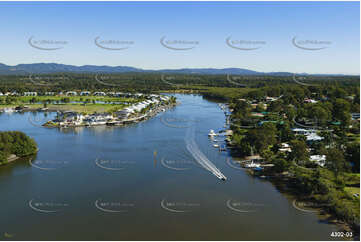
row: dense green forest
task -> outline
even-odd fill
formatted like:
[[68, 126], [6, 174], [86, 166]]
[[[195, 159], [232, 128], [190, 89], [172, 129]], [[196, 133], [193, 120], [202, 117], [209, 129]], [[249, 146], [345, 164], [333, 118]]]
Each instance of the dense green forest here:
[[37, 145], [35, 141], [22, 132], [16, 131], [8, 131], [4, 132], [0, 132], [0, 165], [3, 164], [7, 163], [7, 161], [8, 157], [12, 154], [16, 155], [17, 157], [21, 157], [29, 155], [36, 153], [37, 149]]
[[[299, 79], [306, 83], [315, 83], [322, 87], [338, 85], [347, 86], [351, 87], [359, 84], [359, 76], [304, 76], [300, 77], [286, 76], [258, 76], [254, 75], [246, 76], [206, 75], [169, 74], [163, 75], [160, 73], [133, 73], [111, 74], [85, 74], [63, 73], [55, 74], [29, 75], [6, 75], [0, 76], [0, 92], [4, 93], [16, 90], [19, 94], [26, 91], [35, 91], [40, 93], [50, 91], [60, 92], [66, 90], [111, 91], [138, 92], [147, 93], [167, 90], [178, 91], [184, 91], [195, 90], [211, 96], [220, 97], [234, 97], [248, 89], [258, 89], [271, 86], [281, 88], [286, 85], [299, 85], [296, 81]], [[224, 88], [218, 90], [217, 88]]]

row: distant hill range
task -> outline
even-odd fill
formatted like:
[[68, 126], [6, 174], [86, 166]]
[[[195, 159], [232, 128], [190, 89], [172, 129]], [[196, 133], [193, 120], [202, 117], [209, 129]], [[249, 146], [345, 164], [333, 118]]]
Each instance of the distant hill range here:
[[[21, 64], [14, 66], [5, 65], [0, 63], [0, 75], [13, 75], [30, 74], [28, 73], [37, 74], [46, 74], [66, 72], [69, 73], [127, 73], [131, 72], [144, 73], [163, 73], [186, 74], [194, 74], [217, 75], [261, 75], [284, 76], [289, 76], [295, 74], [290, 72], [259, 72], [251, 70], [239, 68], [226, 68], [222, 69], [212, 68], [196, 68], [174, 69], [150, 70], [143, 69], [126, 66], [104, 66], [88, 65], [80, 66], [68, 65], [53, 63], [43, 63], [25, 64]], [[321, 75], [330, 76], [334, 76], [336, 75], [324, 74], [318, 74]], [[307, 73], [302, 73], [302, 75], [307, 75]]]

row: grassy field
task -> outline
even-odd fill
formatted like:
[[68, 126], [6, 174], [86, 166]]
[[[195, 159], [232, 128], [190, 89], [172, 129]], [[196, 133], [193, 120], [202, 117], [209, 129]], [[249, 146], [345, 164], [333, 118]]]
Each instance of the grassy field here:
[[[5, 101], [5, 97], [0, 98], [0, 109], [7, 108], [14, 108], [20, 105], [28, 106], [30, 109], [34, 109], [43, 108], [44, 104], [38, 102], [43, 102], [51, 100], [53, 102], [57, 101], [61, 102], [62, 98], [69, 98], [69, 102], [88, 102], [86, 103], [67, 103], [51, 104], [47, 104], [46, 107], [51, 110], [68, 111], [73, 111], [90, 114], [96, 112], [100, 113], [103, 112], [112, 112], [120, 110], [130, 105], [123, 104], [97, 103], [92, 103], [93, 101], [114, 102], [133, 103], [138, 102], [144, 100], [142, 99], [117, 97], [91, 96], [75, 96], [71, 97], [63, 96], [35, 96], [37, 97], [29, 96], [24, 97], [15, 97], [15, 100], [10, 104], [4, 104], [5, 102], [1, 102], [1, 99]], [[36, 103], [30, 103], [30, 99], [36, 98]]]
[[[345, 191], [351, 195], [353, 196], [353, 194], [360, 194], [360, 187], [345, 187]], [[357, 199], [356, 196], [355, 199]]]
[[[107, 104], [85, 104], [87, 105], [79, 104], [50, 104], [46, 107], [51, 110], [68, 111], [72, 111], [89, 114], [97, 112], [99, 113], [108, 112], [112, 112], [117, 111], [123, 109], [129, 105]], [[43, 108], [43, 104], [31, 104], [27, 105], [30, 109], [34, 109]], [[17, 106], [18, 105], [0, 105], [0, 109], [5, 108], [13, 108]]]
[[71, 101], [76, 102], [80, 102], [88, 100], [93, 101], [114, 102], [135, 102], [139, 100], [140, 99], [130, 98], [117, 97], [99, 96], [34, 96], [23, 96], [21, 97], [16, 97], [17, 101], [21, 103], [29, 103], [31, 99], [35, 98], [40, 102], [48, 100], [57, 101], [59, 101], [64, 98], [69, 98], [70, 100]]

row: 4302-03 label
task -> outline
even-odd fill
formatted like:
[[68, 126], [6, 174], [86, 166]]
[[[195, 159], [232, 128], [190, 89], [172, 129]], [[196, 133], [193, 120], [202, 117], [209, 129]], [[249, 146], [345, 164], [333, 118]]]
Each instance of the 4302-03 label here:
[[348, 238], [353, 237], [353, 236], [352, 232], [333, 232], [329, 235], [332, 237], [336, 237], [335, 238], [341, 237], [341, 238], [343, 237]]

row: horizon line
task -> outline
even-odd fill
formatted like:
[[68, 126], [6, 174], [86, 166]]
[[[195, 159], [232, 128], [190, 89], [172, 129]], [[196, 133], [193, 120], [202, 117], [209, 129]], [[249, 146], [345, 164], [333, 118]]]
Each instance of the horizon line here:
[[[125, 65], [107, 65], [85, 64], [80, 65], [74, 64], [68, 64], [53, 62], [42, 62], [24, 63], [20, 63], [13, 65], [9, 65], [2, 62], [0, 62], [0, 64], [8, 66], [13, 67], [20, 65], [44, 64], [49, 64], [66, 65], [78, 67], [90, 66], [103, 67], [128, 67], [138, 69], [144, 71], [157, 71], [168, 70], [173, 71], [171, 70], [177, 71], [175, 70], [190, 69], [215, 69], [219, 70], [228, 69], [242, 69], [250, 71], [258, 72], [267, 74], [268, 73], [290, 73], [297, 74], [302, 75], [300, 74], [317, 75], [335, 75], [356, 76], [360, 76], [360, 73], [353, 74], [351, 73], [314, 73], [305, 71], [301, 72], [283, 71], [270, 71], [268, 72], [251, 69], [240, 67], [190, 67], [170, 68], [148, 69], [133, 66]], [[200, 73], [194, 73], [197, 74], [202, 74]], [[208, 74], [211, 75], [213, 74]]]

